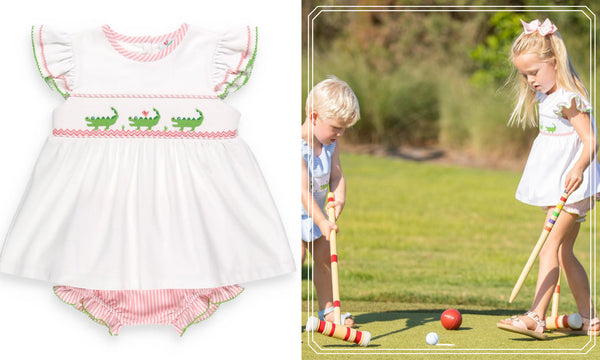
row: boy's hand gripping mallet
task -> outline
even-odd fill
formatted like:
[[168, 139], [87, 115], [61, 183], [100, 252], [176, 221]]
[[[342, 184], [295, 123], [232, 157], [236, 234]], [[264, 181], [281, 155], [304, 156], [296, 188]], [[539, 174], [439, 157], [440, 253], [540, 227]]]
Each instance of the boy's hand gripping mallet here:
[[[339, 278], [338, 267], [337, 250], [336, 231], [332, 230], [329, 238], [330, 244], [331, 266], [332, 289], [334, 313], [334, 324], [341, 325], [340, 295], [339, 292]], [[335, 210], [332, 206], [327, 209], [328, 219], [331, 223], [336, 223], [335, 214]], [[335, 201], [335, 195], [331, 192], [327, 194], [328, 203]]]
[[513, 289], [509, 299], [509, 303], [513, 302], [520, 290], [536, 259], [559, 215], [569, 195], [566, 190], [563, 193], [550, 218], [544, 227], [539, 239], [536, 244], [525, 266], [522, 271], [520, 276], [515, 285]]

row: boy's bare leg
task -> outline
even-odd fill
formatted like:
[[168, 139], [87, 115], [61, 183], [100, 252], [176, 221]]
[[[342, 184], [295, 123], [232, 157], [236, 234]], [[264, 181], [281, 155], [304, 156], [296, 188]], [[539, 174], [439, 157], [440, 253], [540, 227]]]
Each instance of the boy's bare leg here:
[[[313, 281], [318, 299], [319, 309], [322, 310], [333, 306], [332, 282], [331, 275], [331, 266], [330, 245], [323, 235], [311, 243], [313, 244], [304, 242], [304, 247], [310, 251], [314, 261]], [[333, 312], [325, 316], [326, 321], [333, 321]], [[355, 322], [351, 319], [346, 319], [345, 324], [347, 326], [352, 326]]]

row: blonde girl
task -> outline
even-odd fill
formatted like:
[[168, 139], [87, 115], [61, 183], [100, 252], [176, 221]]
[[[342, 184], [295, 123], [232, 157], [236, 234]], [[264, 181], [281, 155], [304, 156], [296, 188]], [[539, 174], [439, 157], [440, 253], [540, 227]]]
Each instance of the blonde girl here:
[[546, 213], [546, 222], [550, 217], [554, 206], [565, 188], [569, 195], [567, 202], [539, 254], [539, 266], [536, 289], [531, 308], [526, 314], [503, 320], [498, 324], [499, 328], [546, 340], [545, 327], [545, 315], [559, 276], [559, 265], [563, 270], [584, 324], [582, 330], [589, 334], [599, 334], [600, 326], [591, 300], [589, 282], [585, 270], [573, 253], [573, 246], [586, 213], [594, 206], [595, 197], [600, 191], [600, 167], [595, 156], [597, 149], [595, 130], [588, 93], [572, 64], [563, 41], [555, 25], [547, 18], [542, 24], [538, 19], [528, 23], [522, 21], [524, 30], [512, 45], [511, 59], [516, 69], [518, 78], [518, 97], [516, 106], [510, 118], [510, 124], [539, 126], [539, 133], [532, 146], [516, 195], [517, 199], [528, 204], [541, 207]]

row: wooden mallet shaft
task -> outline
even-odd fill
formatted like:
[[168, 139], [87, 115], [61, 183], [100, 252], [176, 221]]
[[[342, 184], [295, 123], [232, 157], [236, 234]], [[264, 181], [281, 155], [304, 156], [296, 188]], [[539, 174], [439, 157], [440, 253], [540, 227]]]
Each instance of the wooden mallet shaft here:
[[[336, 231], [332, 229], [329, 239], [330, 244], [331, 266], [332, 289], [334, 313], [334, 323], [341, 326], [340, 294], [339, 291], [339, 282], [338, 261], [337, 250]], [[331, 207], [327, 209], [328, 220], [334, 223], [336, 222], [335, 215], [335, 209]], [[335, 195], [331, 192], [327, 194], [328, 203], [335, 201]]]
[[556, 318], [558, 315], [559, 300], [560, 292], [560, 286], [562, 274], [562, 270], [559, 265], [558, 269], [559, 271], [557, 283], [553, 294], [552, 301], [551, 317]]
[[550, 218], [547, 222], [532, 252], [513, 289], [509, 299], [509, 303], [513, 302], [520, 290], [536, 259], [559, 215], [568, 197], [566, 189], [563, 193]]

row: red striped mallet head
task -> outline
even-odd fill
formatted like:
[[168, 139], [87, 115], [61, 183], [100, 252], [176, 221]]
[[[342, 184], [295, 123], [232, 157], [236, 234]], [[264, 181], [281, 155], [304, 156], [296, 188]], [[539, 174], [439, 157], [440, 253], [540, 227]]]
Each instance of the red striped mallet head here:
[[312, 332], [316, 331], [324, 335], [345, 341], [352, 342], [364, 347], [368, 346], [372, 335], [367, 331], [361, 331], [341, 325], [337, 325], [327, 321], [322, 321], [312, 315], [308, 320], [306, 327], [306, 332]]
[[546, 326], [548, 330], [556, 330], [567, 329], [578, 330], [582, 328], [583, 324], [581, 316], [577, 312], [568, 316], [566, 315], [562, 315], [546, 317]]

